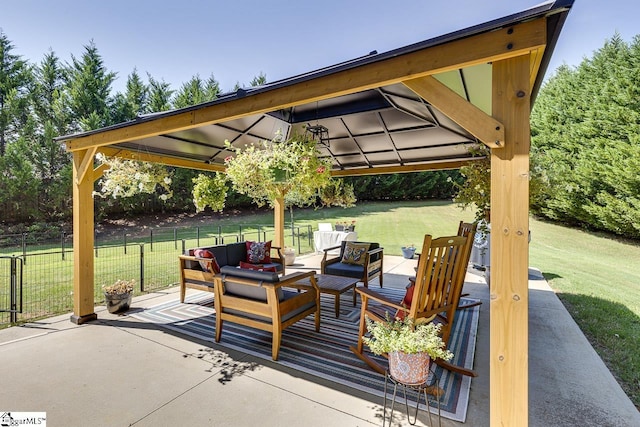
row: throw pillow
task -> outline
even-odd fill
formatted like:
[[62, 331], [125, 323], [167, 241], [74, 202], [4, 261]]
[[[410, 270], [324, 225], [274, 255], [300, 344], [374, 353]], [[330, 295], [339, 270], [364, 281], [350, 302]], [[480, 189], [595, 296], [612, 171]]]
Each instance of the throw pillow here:
[[406, 310], [398, 310], [394, 318], [399, 318], [403, 321], [411, 307], [415, 287], [415, 283], [410, 283], [406, 288], [406, 292], [401, 304]]
[[348, 241], [345, 245], [345, 250], [342, 258], [342, 262], [346, 264], [360, 265], [364, 265], [366, 258], [366, 253], [369, 249], [370, 245], [369, 243], [357, 243]]
[[270, 272], [277, 272], [276, 267], [274, 266], [268, 267], [264, 267], [264, 265], [258, 264], [254, 264], [243, 262], [241, 261], [239, 265], [240, 269], [247, 269], [259, 271]]
[[254, 264], [266, 264], [271, 263], [270, 253], [271, 247], [271, 241], [265, 242], [246, 241], [246, 262]]
[[197, 249], [193, 252], [195, 257], [207, 259], [208, 260], [199, 260], [200, 265], [204, 271], [209, 271], [214, 274], [220, 273], [220, 268], [215, 257], [213, 253], [208, 250], [204, 249]]

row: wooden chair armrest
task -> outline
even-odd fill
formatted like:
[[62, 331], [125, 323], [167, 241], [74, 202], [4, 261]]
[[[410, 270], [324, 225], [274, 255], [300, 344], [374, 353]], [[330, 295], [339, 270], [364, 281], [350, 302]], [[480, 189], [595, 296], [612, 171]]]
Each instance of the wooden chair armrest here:
[[[336, 249], [340, 249], [341, 247], [341, 245], [337, 245], [339, 246], [335, 246], [323, 249], [323, 251], [324, 253], [322, 262], [326, 262], [327, 260], [328, 252]], [[339, 255], [334, 258], [335, 259], [339, 258]]]
[[367, 251], [370, 256], [373, 255], [380, 253], [381, 255], [383, 252], [384, 247], [381, 247]]
[[356, 287], [356, 291], [360, 294], [361, 298], [367, 298], [375, 301], [381, 304], [400, 310], [404, 310], [407, 309], [400, 304], [390, 300], [376, 292], [371, 290], [368, 288], [360, 287]]

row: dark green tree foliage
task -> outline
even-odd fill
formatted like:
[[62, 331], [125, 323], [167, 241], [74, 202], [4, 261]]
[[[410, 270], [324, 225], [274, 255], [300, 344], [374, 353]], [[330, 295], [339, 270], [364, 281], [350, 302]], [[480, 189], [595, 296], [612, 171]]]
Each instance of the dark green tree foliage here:
[[531, 117], [532, 143], [532, 171], [541, 175], [546, 182], [541, 194], [532, 204], [533, 212], [555, 220], [594, 229], [605, 230], [629, 237], [640, 238], [640, 87], [637, 83], [640, 79], [640, 37], [635, 37], [630, 45], [626, 43], [617, 34], [590, 58], [585, 60], [576, 68], [561, 67], [541, 90]]
[[0, 30], [0, 156], [4, 156], [6, 151], [6, 146], [13, 140], [18, 138], [19, 130], [25, 123], [28, 117], [27, 110], [29, 87], [31, 80], [31, 70], [28, 64], [19, 56], [12, 53], [14, 46], [3, 32]]
[[71, 156], [66, 151], [63, 146], [54, 140], [55, 137], [67, 133], [71, 120], [64, 95], [64, 72], [58, 58], [53, 52], [49, 52], [40, 63], [34, 69], [34, 83], [32, 93], [32, 113], [29, 119], [29, 126], [24, 127], [24, 134], [28, 148], [24, 153], [32, 165], [34, 174], [38, 184], [38, 208], [43, 218], [49, 221], [62, 217], [70, 208], [71, 189], [68, 187], [71, 171], [69, 164]]
[[66, 79], [69, 103], [74, 119], [73, 130], [82, 131], [100, 128], [111, 124], [111, 86], [117, 75], [107, 70], [95, 44], [91, 41], [89, 45], [84, 46], [85, 51], [79, 59], [72, 55], [72, 61], [67, 70]]
[[204, 82], [198, 75], [194, 75], [188, 82], [184, 83], [176, 93], [173, 103], [175, 108], [182, 108], [202, 103], [213, 100], [218, 97], [220, 89], [219, 88], [219, 84], [213, 76], [212, 76]]
[[148, 85], [148, 112], [157, 112], [166, 111], [171, 109], [171, 98], [174, 92], [174, 91], [170, 89], [170, 85], [163, 81], [158, 81], [148, 74], [149, 87]]
[[450, 177], [454, 180], [460, 180], [459, 171], [430, 171], [423, 172], [370, 176], [351, 177], [345, 178], [347, 182], [353, 184], [357, 200], [405, 200], [428, 199], [450, 199], [455, 193], [455, 188], [448, 178]]
[[144, 83], [135, 69], [128, 77], [125, 94], [118, 93], [114, 98], [113, 112], [111, 121], [114, 123], [120, 123], [135, 119], [138, 116], [149, 112], [148, 107], [149, 89]]

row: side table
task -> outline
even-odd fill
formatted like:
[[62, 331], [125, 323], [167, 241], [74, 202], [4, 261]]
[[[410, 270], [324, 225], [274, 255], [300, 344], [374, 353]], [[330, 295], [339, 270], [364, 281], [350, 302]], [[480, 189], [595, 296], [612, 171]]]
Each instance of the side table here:
[[[393, 384], [393, 393], [391, 401], [391, 406], [389, 418], [389, 427], [392, 425], [394, 406], [396, 398], [398, 387], [402, 388], [404, 396], [406, 412], [408, 421], [412, 425], [416, 424], [421, 397], [424, 393], [426, 410], [429, 417], [429, 427], [433, 427], [432, 414], [431, 414], [428, 395], [432, 395], [437, 404], [438, 414], [438, 426], [441, 427], [441, 414], [440, 401], [442, 393], [439, 384], [439, 376], [432, 371], [430, 372], [429, 377], [426, 382], [419, 384], [405, 384], [397, 380], [386, 370], [385, 378], [383, 412], [383, 427], [384, 427], [386, 422], [387, 394], [388, 383]], [[413, 421], [410, 416], [410, 409], [407, 394], [407, 389], [417, 392], [417, 401]]]
[[[355, 289], [359, 279], [357, 279], [341, 276], [336, 276], [324, 274], [315, 274], [315, 279], [321, 293], [334, 295], [335, 300], [334, 305], [336, 318], [339, 318], [340, 308], [340, 295], [351, 289], [353, 290], [353, 306], [356, 307], [356, 294]], [[296, 283], [299, 285], [309, 285], [310, 283], [309, 278], [306, 278]]]

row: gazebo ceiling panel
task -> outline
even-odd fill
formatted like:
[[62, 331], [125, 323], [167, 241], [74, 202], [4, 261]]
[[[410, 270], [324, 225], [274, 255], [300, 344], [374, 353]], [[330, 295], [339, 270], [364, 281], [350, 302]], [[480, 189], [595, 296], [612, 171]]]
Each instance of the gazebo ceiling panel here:
[[[161, 156], [164, 163], [191, 161], [189, 167], [197, 167], [197, 162], [222, 166], [224, 158], [232, 153], [224, 149], [224, 141], [229, 140], [236, 147], [272, 138], [279, 129], [284, 135], [304, 132], [304, 126], [321, 124], [329, 130], [330, 150], [320, 147], [321, 153], [332, 159], [334, 170], [350, 167], [401, 166], [407, 161], [430, 162], [456, 155], [454, 145], [464, 146], [479, 142], [470, 133], [429, 103], [402, 82], [432, 75], [455, 93], [491, 116], [492, 63], [512, 56], [536, 54], [535, 64], [531, 67], [532, 101], [536, 95], [571, 1], [558, 0], [479, 25], [382, 53], [373, 52], [362, 57], [260, 86], [240, 89], [234, 93], [221, 94], [217, 99], [195, 106], [149, 115], [102, 129], [58, 138], [73, 151], [93, 146], [110, 145]], [[538, 18], [545, 18], [544, 23], [536, 24]], [[446, 99], [442, 106], [453, 105]]]
[[491, 81], [492, 73], [492, 68], [491, 64], [482, 64], [462, 69], [461, 71], [470, 102], [487, 114], [491, 115], [491, 101], [492, 99], [491, 86], [483, 83]]

